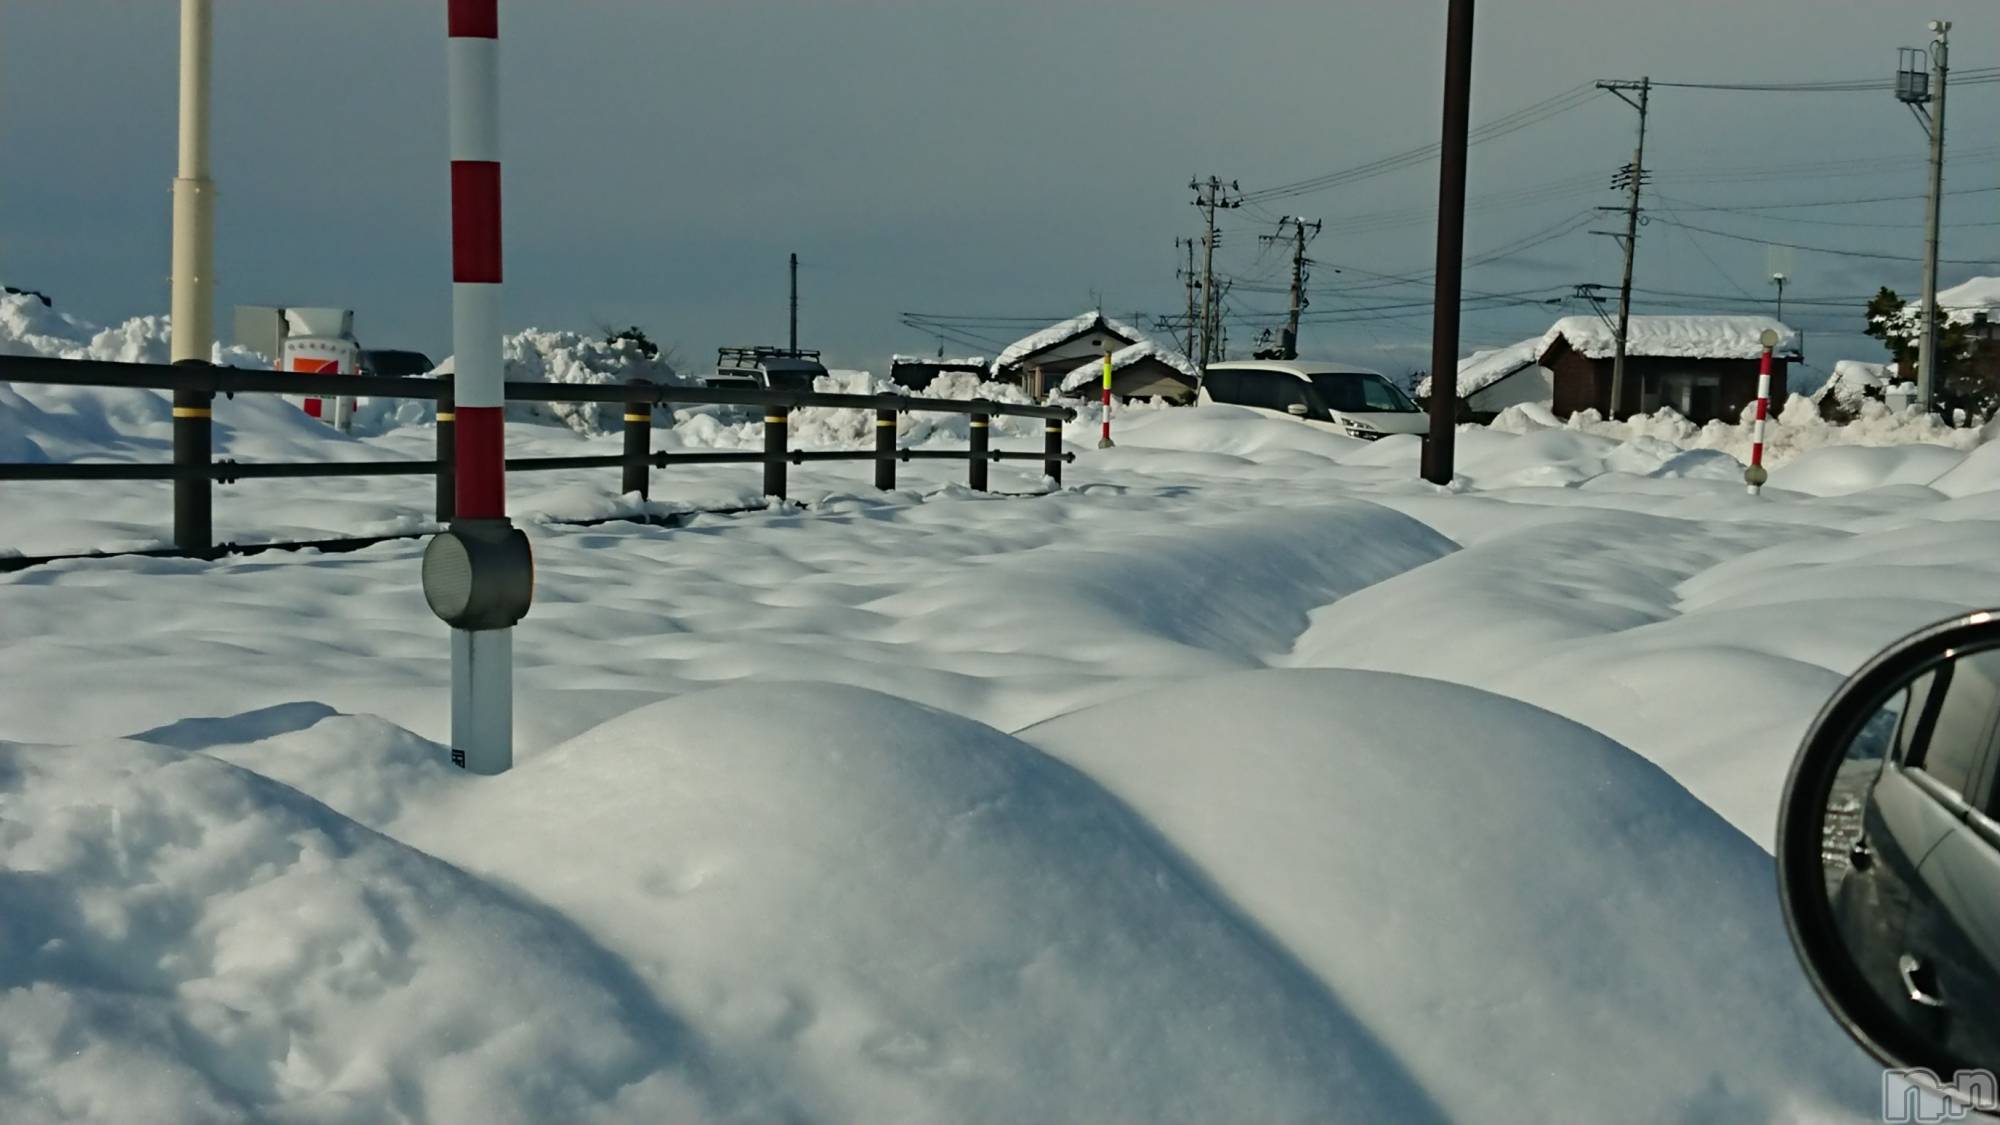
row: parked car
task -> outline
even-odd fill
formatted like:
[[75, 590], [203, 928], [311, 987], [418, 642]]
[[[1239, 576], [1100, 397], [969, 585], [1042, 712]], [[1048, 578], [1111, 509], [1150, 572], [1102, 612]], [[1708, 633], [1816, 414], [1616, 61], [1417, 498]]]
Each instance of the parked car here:
[[[1982, 612], [1939, 623], [1888, 648], [1848, 681], [1817, 718], [1792, 769], [1781, 811], [1778, 848], [1780, 894], [1789, 928], [1809, 977], [1838, 1021], [1875, 1057], [1900, 1070], [1908, 1089], [1884, 1087], [1885, 1112], [1906, 1112], [1889, 1120], [1949, 1120], [2000, 1106], [2000, 859], [2000, 613]], [[1932, 1115], [1907, 1116], [1912, 1098]]]
[[408, 350], [363, 350], [360, 354], [360, 373], [365, 375], [389, 377], [416, 377], [428, 375], [436, 366], [430, 357], [420, 352]]
[[1288, 361], [1233, 361], [1210, 364], [1202, 383], [1199, 402], [1246, 406], [1347, 436], [1373, 441], [1389, 434], [1420, 434], [1428, 431], [1429, 419], [1409, 397], [1381, 373], [1351, 364], [1317, 361], [1294, 360]]

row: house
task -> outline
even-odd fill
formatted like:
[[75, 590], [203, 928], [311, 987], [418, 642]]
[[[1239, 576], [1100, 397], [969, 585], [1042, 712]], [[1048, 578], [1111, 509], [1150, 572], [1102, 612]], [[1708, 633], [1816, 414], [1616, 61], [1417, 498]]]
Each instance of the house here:
[[1035, 400], [1043, 397], [1044, 391], [1085, 361], [1102, 358], [1104, 351], [1122, 349], [1148, 340], [1144, 333], [1129, 325], [1104, 315], [1101, 310], [1094, 310], [1050, 326], [1014, 342], [996, 356], [990, 370], [995, 381], [1020, 383]]
[[[1200, 369], [1183, 354], [1150, 340], [1142, 340], [1113, 352], [1111, 359], [1113, 396], [1123, 399], [1162, 398], [1178, 406], [1193, 402], [1199, 387]], [[1064, 374], [1058, 389], [1064, 396], [1089, 398], [1101, 393], [1104, 360], [1101, 355], [1077, 365]]]
[[917, 391], [926, 390], [939, 375], [966, 373], [985, 379], [990, 371], [985, 357], [938, 358], [893, 355], [890, 368], [890, 380], [900, 386]]
[[1777, 332], [1771, 386], [1772, 399], [1784, 402], [1788, 364], [1801, 358], [1798, 334], [1776, 320], [1759, 316], [1631, 316], [1627, 336], [1627, 358], [1622, 400], [1614, 413], [1610, 399], [1617, 342], [1614, 329], [1597, 316], [1574, 316], [1559, 320], [1545, 336], [1539, 365], [1552, 373], [1552, 411], [1562, 418], [1587, 409], [1614, 418], [1671, 408], [1698, 425], [1718, 418], [1734, 422], [1757, 395], [1763, 332]]
[[[1459, 415], [1462, 420], [1486, 423], [1511, 406], [1527, 403], [1547, 405], [1553, 401], [1553, 373], [1538, 362], [1545, 347], [1545, 337], [1539, 336], [1502, 348], [1477, 351], [1457, 364], [1456, 390], [1462, 404]], [[1417, 386], [1416, 397], [1427, 401], [1431, 393], [1431, 379], [1427, 376]]]

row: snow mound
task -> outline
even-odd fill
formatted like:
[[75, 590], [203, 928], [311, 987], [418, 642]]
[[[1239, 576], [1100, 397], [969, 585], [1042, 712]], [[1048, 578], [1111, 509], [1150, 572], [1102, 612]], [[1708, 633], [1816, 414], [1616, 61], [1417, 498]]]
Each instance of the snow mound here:
[[838, 1121], [1437, 1121], [1426, 1097], [1336, 999], [1187, 870], [1141, 819], [1078, 773], [1004, 734], [968, 720], [856, 688], [768, 683], [724, 688], [648, 706], [530, 759], [505, 776], [459, 790], [412, 826], [421, 845], [509, 879], [590, 929], [660, 1001], [687, 1015], [711, 1051], [800, 1094], [809, 1118]]
[[1846, 495], [1894, 485], [1927, 485], [1959, 466], [1966, 455], [1942, 446], [1920, 444], [1899, 446], [1832, 445], [1804, 451], [1771, 473], [1771, 486], [1818, 496]]
[[1879, 1087], [1879, 1070], [1828, 1021], [1799, 971], [1777, 915], [1769, 857], [1655, 767], [1595, 732], [1513, 700], [1439, 682], [1379, 673], [1258, 671], [1191, 683], [1054, 719], [1021, 736], [1095, 778], [1141, 813], [1359, 1016], [1453, 1120], [1762, 1121], [1859, 1117]]
[[[609, 385], [636, 381], [664, 384], [686, 383], [666, 361], [647, 356], [637, 342], [623, 339], [610, 341], [573, 332], [532, 329], [506, 336], [503, 345], [506, 380], [560, 384]], [[562, 425], [588, 436], [622, 431], [623, 404], [595, 402], [508, 403], [507, 420]]]
[[[1762, 335], [1766, 330], [1777, 332], [1779, 339], [1774, 353], [1781, 358], [1799, 358], [1799, 340], [1795, 331], [1773, 318], [1761, 316], [1678, 315], [1674, 316], [1631, 316], [1627, 336], [1627, 355], [1644, 357], [1675, 357], [1757, 359], [1762, 355]], [[1615, 329], [1596, 316], [1572, 316], [1559, 319], [1542, 339], [1543, 352], [1559, 338], [1566, 339], [1572, 348], [1593, 360], [1614, 356], [1617, 344]]]
[[622, 968], [563, 920], [344, 818], [295, 790], [202, 755], [129, 743], [47, 749], [0, 743], [0, 1047], [0, 1116], [8, 1121], [213, 1122], [248, 1120], [513, 1122], [693, 1118], [711, 1114], [710, 1079], [690, 1060], [694, 1043], [668, 1014], [633, 997]]

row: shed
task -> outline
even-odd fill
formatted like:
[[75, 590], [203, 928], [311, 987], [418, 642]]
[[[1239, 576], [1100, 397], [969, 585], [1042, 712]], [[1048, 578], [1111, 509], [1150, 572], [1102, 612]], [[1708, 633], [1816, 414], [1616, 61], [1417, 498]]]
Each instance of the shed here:
[[[1198, 367], [1183, 354], [1150, 340], [1143, 340], [1112, 353], [1112, 394], [1120, 399], [1161, 398], [1178, 405], [1192, 402], [1196, 396], [1200, 375]], [[1065, 374], [1059, 386], [1060, 393], [1073, 397], [1089, 397], [1102, 386], [1103, 359], [1101, 355], [1072, 368]]]
[[903, 355], [893, 355], [891, 361], [889, 379], [900, 386], [917, 391], [926, 390], [940, 375], [960, 373], [973, 374], [983, 379], [989, 375], [989, 365], [985, 357], [934, 358]]
[[1092, 310], [1025, 336], [1001, 351], [990, 368], [994, 380], [1022, 384], [1033, 398], [1041, 398], [1043, 385], [1054, 381], [1084, 362], [1099, 359], [1108, 348], [1116, 350], [1149, 341], [1146, 335], [1130, 325], [1107, 316], [1100, 310]]
[[[1511, 406], [1526, 403], [1549, 405], [1553, 400], [1554, 373], [1539, 363], [1547, 337], [1539, 336], [1506, 347], [1477, 351], [1458, 362], [1456, 390], [1462, 404], [1459, 416], [1462, 420], [1488, 422]], [[1418, 398], [1428, 400], [1431, 393], [1431, 379], [1427, 377], [1419, 382], [1416, 393]]]
[[1760, 316], [1633, 316], [1628, 325], [1626, 374], [1622, 398], [1614, 414], [1610, 402], [1617, 341], [1613, 328], [1595, 315], [1560, 319], [1546, 334], [1539, 364], [1553, 373], [1552, 411], [1562, 418], [1586, 409], [1620, 418], [1670, 407], [1697, 425], [1716, 419], [1735, 421], [1756, 396], [1764, 331], [1776, 331], [1771, 393], [1774, 401], [1785, 401], [1788, 364], [1802, 357], [1797, 333], [1774, 319]]

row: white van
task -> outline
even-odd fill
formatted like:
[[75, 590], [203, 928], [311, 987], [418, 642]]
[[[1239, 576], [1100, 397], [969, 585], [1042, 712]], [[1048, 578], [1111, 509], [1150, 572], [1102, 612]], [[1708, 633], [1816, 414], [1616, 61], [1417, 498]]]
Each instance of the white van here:
[[1209, 365], [1198, 401], [1250, 407], [1347, 436], [1373, 441], [1389, 434], [1426, 434], [1430, 419], [1408, 396], [1381, 373], [1350, 364], [1306, 360], [1274, 361], [1223, 361]]

